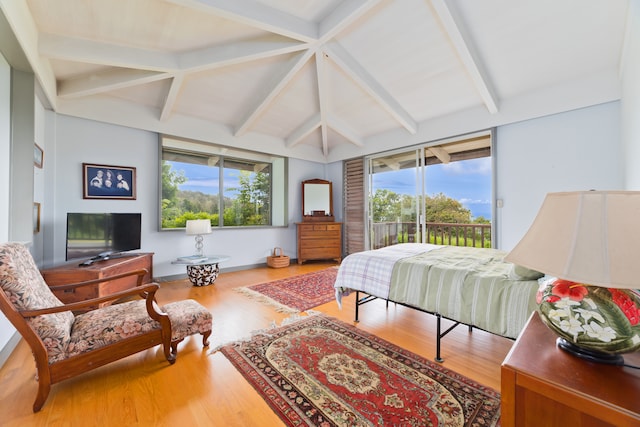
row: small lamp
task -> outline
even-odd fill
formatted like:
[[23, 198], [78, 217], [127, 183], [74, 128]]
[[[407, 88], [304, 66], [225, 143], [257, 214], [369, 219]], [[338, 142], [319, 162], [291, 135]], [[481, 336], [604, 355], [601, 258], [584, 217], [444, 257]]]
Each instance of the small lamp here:
[[203, 256], [203, 235], [207, 234], [211, 234], [212, 230], [210, 220], [203, 219], [199, 220], [186, 220], [186, 235], [195, 235], [195, 241], [196, 255]]
[[619, 365], [625, 363], [621, 354], [640, 350], [640, 293], [636, 290], [640, 283], [640, 223], [640, 191], [585, 191], [548, 194], [530, 228], [523, 238], [505, 258], [506, 261], [545, 273], [550, 277], [543, 284], [537, 293], [538, 311], [543, 322], [559, 336], [557, 343], [560, 348], [590, 361]]

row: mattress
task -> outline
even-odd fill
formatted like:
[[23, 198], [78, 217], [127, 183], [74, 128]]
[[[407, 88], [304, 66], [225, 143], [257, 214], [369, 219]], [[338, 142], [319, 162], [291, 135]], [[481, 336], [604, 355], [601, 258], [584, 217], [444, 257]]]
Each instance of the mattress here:
[[407, 243], [349, 255], [343, 261], [339, 269], [335, 284], [337, 301], [340, 305], [342, 296], [352, 291], [358, 291], [432, 313], [506, 337], [516, 338], [524, 327], [532, 311], [537, 310], [536, 295], [539, 285], [537, 279], [525, 279], [512, 275], [514, 265], [504, 261], [505, 252], [499, 250], [425, 244], [413, 244]]

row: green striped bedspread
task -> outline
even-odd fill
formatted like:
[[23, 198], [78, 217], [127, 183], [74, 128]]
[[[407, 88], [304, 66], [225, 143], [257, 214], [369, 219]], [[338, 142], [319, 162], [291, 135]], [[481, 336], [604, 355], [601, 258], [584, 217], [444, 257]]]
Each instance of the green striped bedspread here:
[[516, 338], [524, 326], [532, 311], [536, 310], [537, 306], [535, 297], [538, 287], [538, 280], [514, 280], [509, 278], [509, 272], [512, 264], [502, 261], [507, 252], [491, 249], [482, 249], [462, 247], [446, 246], [438, 249], [399, 260], [394, 265], [389, 293], [389, 300], [409, 305], [433, 313], [438, 313], [447, 318], [480, 328], [505, 337]]

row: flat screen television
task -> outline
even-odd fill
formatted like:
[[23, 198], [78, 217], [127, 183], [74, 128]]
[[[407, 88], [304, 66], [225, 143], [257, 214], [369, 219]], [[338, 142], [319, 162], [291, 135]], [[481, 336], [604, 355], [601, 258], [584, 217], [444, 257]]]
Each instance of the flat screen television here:
[[67, 213], [66, 260], [88, 258], [87, 266], [94, 261], [104, 260], [124, 252], [141, 248], [141, 213]]

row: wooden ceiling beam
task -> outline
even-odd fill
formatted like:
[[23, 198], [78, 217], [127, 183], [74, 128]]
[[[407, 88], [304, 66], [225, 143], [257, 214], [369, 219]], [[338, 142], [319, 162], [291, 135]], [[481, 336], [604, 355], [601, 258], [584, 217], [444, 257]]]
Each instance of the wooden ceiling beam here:
[[433, 7], [437, 13], [438, 17], [457, 52], [461, 60], [486, 107], [490, 113], [494, 114], [498, 112], [498, 108], [497, 97], [489, 79], [479, 55], [474, 47], [472, 47], [471, 38], [463, 33], [463, 26], [459, 24], [459, 20], [454, 15], [454, 10], [448, 6], [445, 0], [430, 0]]
[[313, 50], [307, 50], [292, 58], [286, 65], [283, 72], [274, 76], [271, 85], [264, 88], [263, 96], [259, 97], [255, 105], [246, 113], [244, 118], [234, 132], [234, 136], [239, 136], [245, 133], [255, 121], [267, 108], [281, 91], [288, 85], [296, 74], [308, 61], [313, 54]]
[[160, 80], [172, 78], [172, 74], [143, 70], [119, 68], [108, 69], [74, 78], [61, 81], [58, 86], [58, 96], [64, 98], [77, 98], [148, 83]]
[[12, 29], [18, 42], [23, 50], [24, 54], [48, 101], [52, 108], [57, 108], [57, 81], [53, 69], [49, 60], [40, 56], [38, 51], [39, 33], [26, 1], [4, 0], [0, 0], [0, 6], [1, 12], [5, 17]]
[[296, 146], [300, 143], [308, 136], [314, 131], [320, 127], [322, 121], [319, 113], [317, 113], [304, 122], [304, 123], [291, 133], [291, 135], [287, 138], [285, 143], [288, 148]]
[[399, 102], [386, 91], [345, 49], [336, 42], [332, 42], [325, 45], [323, 49], [330, 59], [348, 75], [357, 84], [378, 103], [407, 130], [412, 134], [416, 134], [418, 126], [416, 122], [406, 110], [401, 106]]
[[286, 40], [274, 40], [273, 37], [262, 37], [248, 40], [238, 41], [220, 46], [205, 48], [179, 54], [178, 59], [179, 68], [184, 71], [193, 72], [216, 68], [224, 67], [290, 53], [296, 52], [308, 49], [308, 44]]
[[311, 42], [318, 39], [318, 26], [312, 23], [268, 6], [261, 2], [250, 0], [165, 0], [172, 3], [213, 14], [237, 22], [270, 32], [306, 42]]
[[307, 48], [306, 44], [260, 39], [243, 41], [220, 47], [206, 48], [182, 54], [169, 54], [125, 48], [121, 46], [50, 35], [44, 35], [40, 41], [41, 55], [50, 58], [103, 65], [119, 68], [90, 74], [59, 82], [58, 95], [68, 97], [84, 96], [172, 77], [177, 75], [222, 67], [303, 50]]
[[335, 9], [326, 17], [322, 21], [319, 26], [319, 40], [324, 43], [334, 37], [349, 25], [378, 4], [382, 0], [344, 0], [339, 3]]
[[328, 115], [326, 121], [329, 127], [339, 134], [346, 138], [350, 143], [359, 147], [363, 147], [364, 143], [363, 139], [359, 136], [357, 132], [352, 129], [348, 124], [334, 115]]
[[444, 164], [448, 164], [451, 160], [451, 158], [449, 154], [444, 148], [435, 146], [437, 147], [430, 147], [425, 150], [430, 152], [435, 156]]
[[317, 84], [319, 97], [320, 126], [321, 132], [322, 151], [325, 157], [328, 155], [328, 130], [326, 122], [326, 118], [329, 110], [327, 96], [328, 86], [326, 74], [326, 66], [324, 53], [320, 51], [316, 51], [315, 56], [317, 80]]
[[166, 121], [169, 117], [177, 100], [179, 92], [182, 87], [184, 80], [184, 74], [180, 74], [173, 77], [169, 86], [167, 94], [165, 97], [164, 104], [161, 111], [160, 117], [160, 121]]
[[45, 58], [126, 68], [134, 68], [144, 70], [160, 72], [172, 72], [178, 70], [179, 66], [178, 59], [175, 54], [159, 52], [150, 50], [128, 47], [114, 44], [97, 42], [83, 39], [62, 36], [51, 34], [40, 34], [38, 46], [40, 55]]

